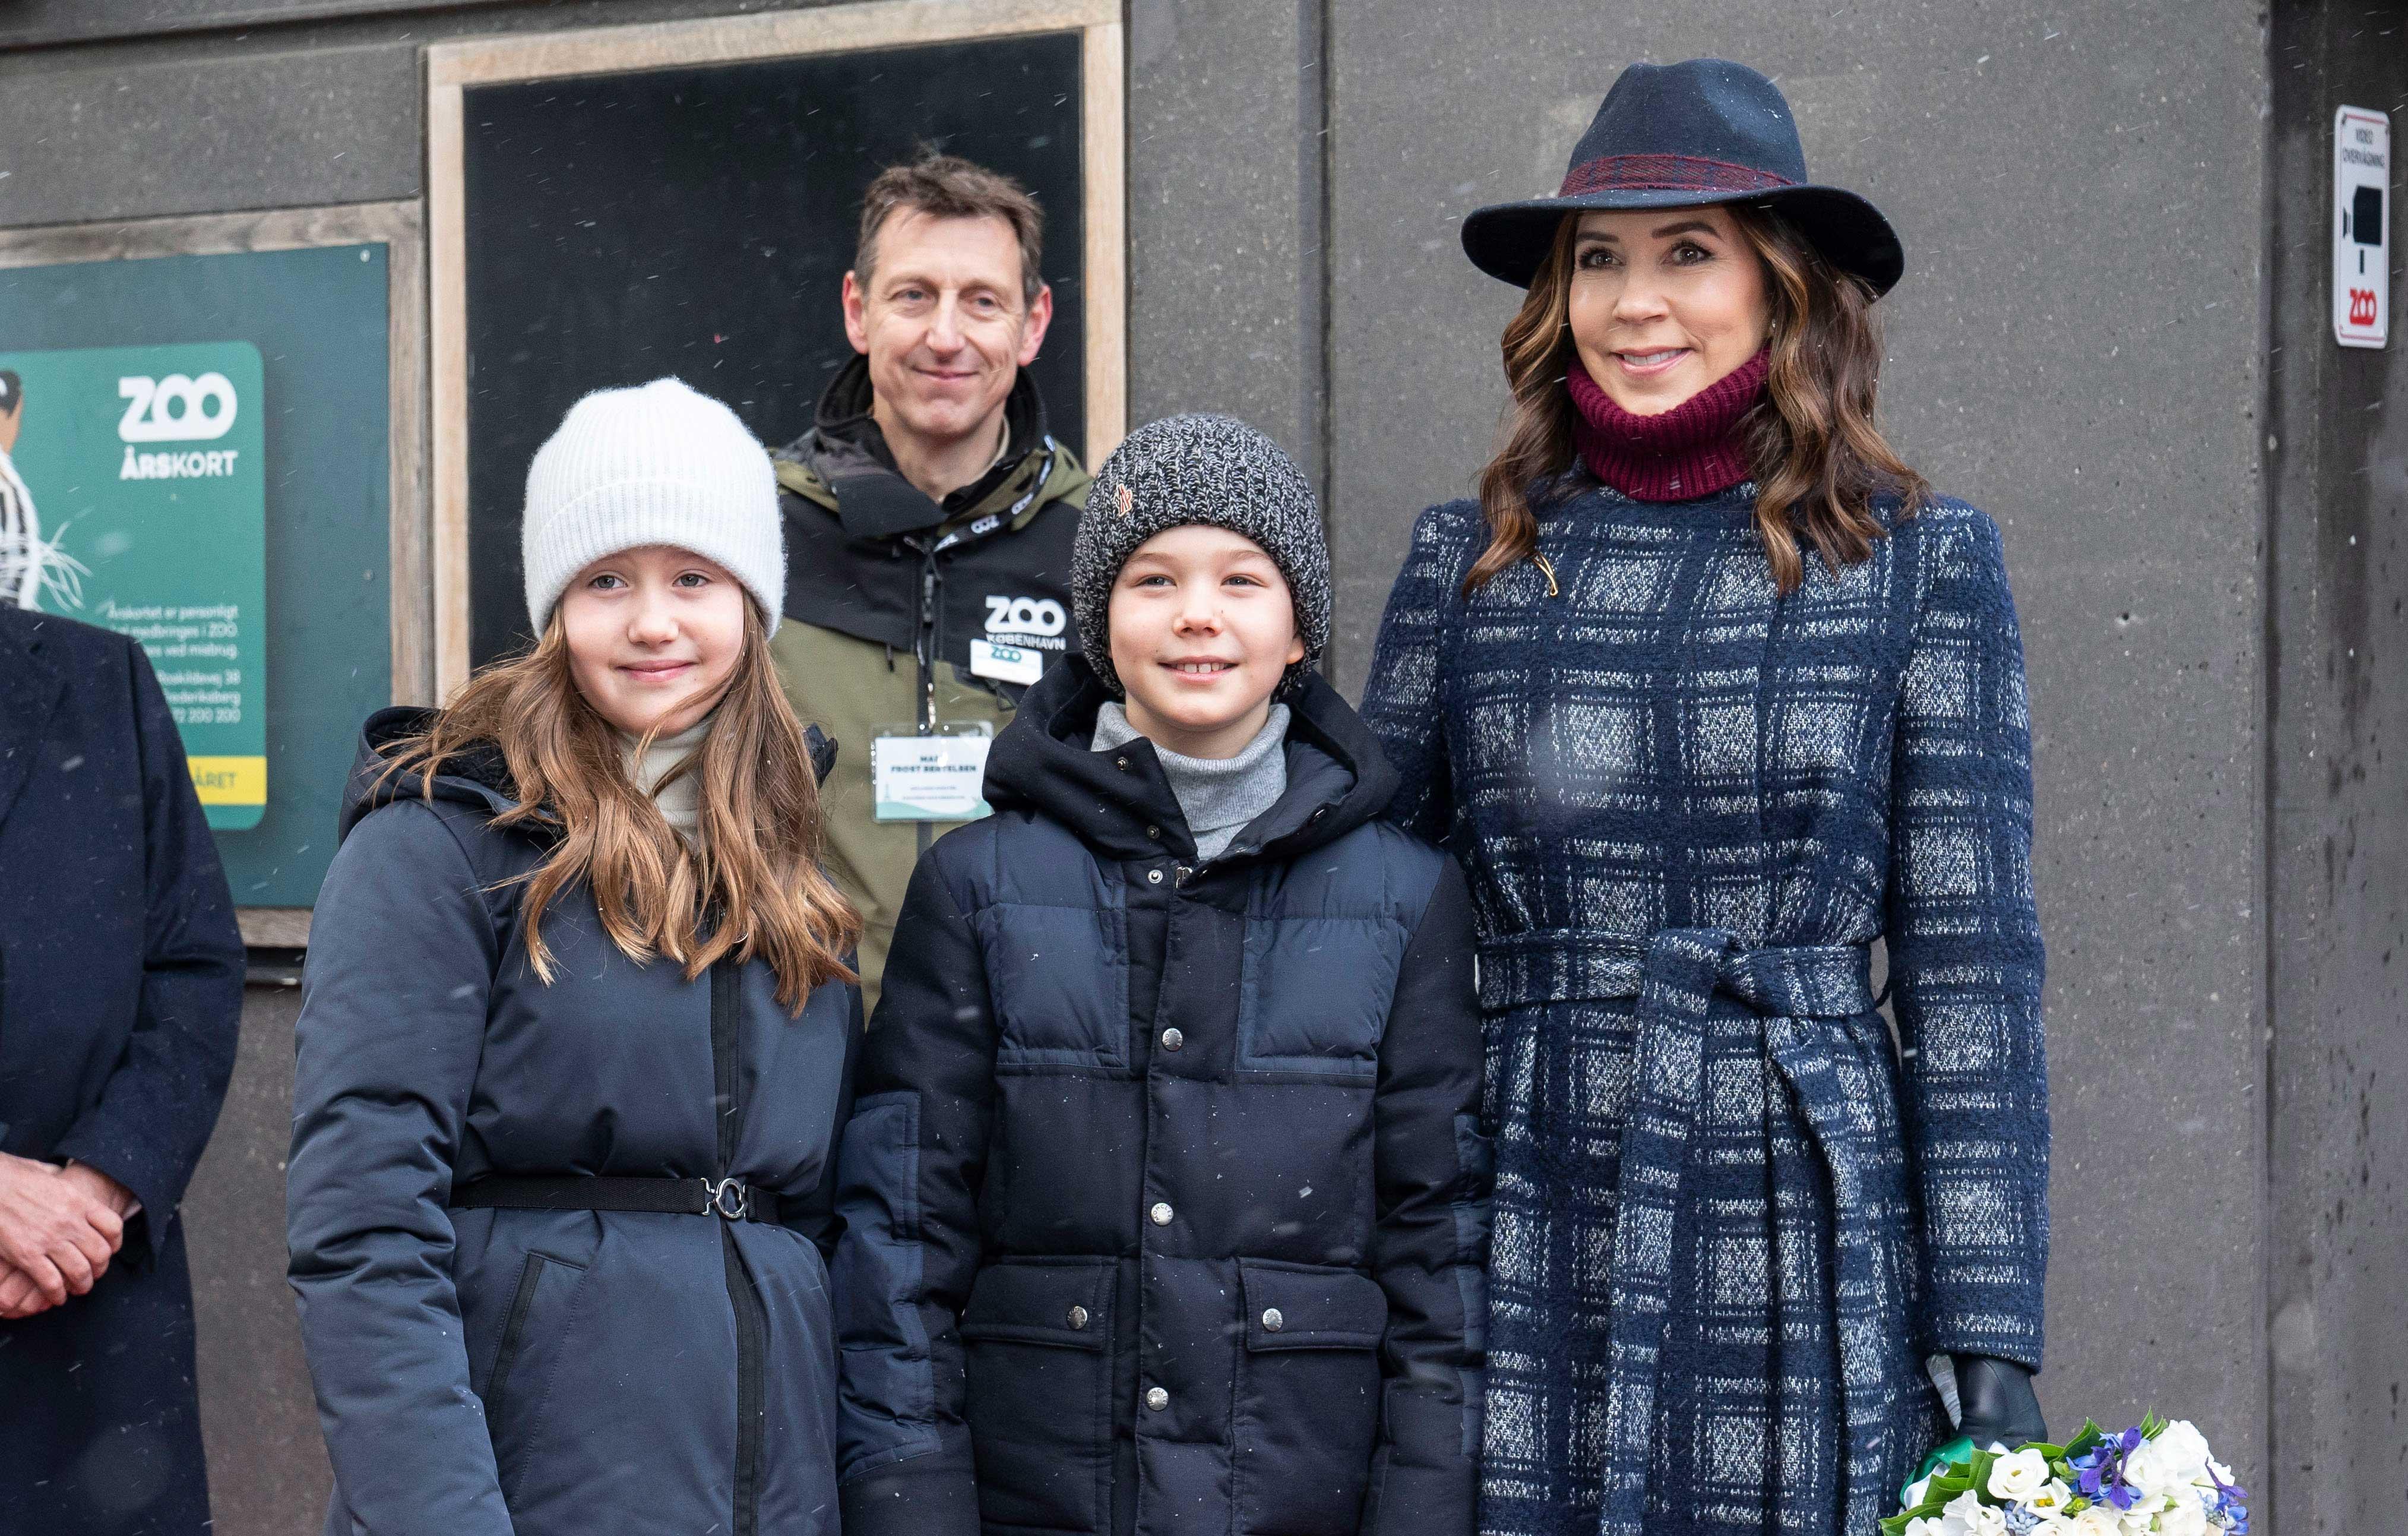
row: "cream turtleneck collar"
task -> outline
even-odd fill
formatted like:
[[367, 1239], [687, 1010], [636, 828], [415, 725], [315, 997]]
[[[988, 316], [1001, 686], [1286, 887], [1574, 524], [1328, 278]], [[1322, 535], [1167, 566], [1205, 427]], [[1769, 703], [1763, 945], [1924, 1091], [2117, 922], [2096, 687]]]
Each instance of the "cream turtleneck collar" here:
[[687, 774], [666, 785], [661, 782], [695, 753], [709, 732], [713, 716], [708, 715], [681, 734], [657, 738], [638, 760], [638, 738], [623, 730], [617, 732], [625, 768], [638, 791], [651, 797], [668, 824], [690, 842], [699, 839], [699, 804], [701, 786], [699, 774]]

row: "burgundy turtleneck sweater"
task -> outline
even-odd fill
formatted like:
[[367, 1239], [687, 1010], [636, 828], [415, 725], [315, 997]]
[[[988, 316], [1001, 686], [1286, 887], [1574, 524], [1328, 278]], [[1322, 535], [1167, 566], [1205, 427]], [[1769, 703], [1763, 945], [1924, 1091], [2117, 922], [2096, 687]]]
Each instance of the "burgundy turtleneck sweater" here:
[[1751, 470], [1738, 423], [1760, 397], [1770, 366], [1769, 348], [1669, 411], [1639, 416], [1615, 404], [1573, 356], [1565, 382], [1576, 409], [1575, 443], [1584, 464], [1600, 481], [1634, 499], [1650, 502], [1684, 501], [1719, 493], [1747, 479]]

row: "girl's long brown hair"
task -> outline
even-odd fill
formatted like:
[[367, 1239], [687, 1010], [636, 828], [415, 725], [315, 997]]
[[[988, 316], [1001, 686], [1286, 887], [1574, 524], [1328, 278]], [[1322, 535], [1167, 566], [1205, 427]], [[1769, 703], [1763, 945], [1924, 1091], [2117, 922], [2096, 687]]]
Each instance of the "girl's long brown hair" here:
[[[1883, 529], [1871, 508], [1876, 494], [1897, 495], [1909, 517], [1929, 493], [1927, 482], [1899, 458], [1873, 423], [1883, 342], [1870, 286], [1831, 266], [1788, 222], [1767, 209], [1735, 203], [1728, 209], [1765, 272], [1771, 323], [1770, 364], [1765, 396], [1741, 422], [1758, 494], [1754, 514], [1777, 590], [1785, 596], [1803, 581], [1801, 538], [1831, 568], [1867, 559]], [[1574, 350], [1568, 316], [1579, 214], [1566, 214], [1520, 309], [1503, 332], [1500, 350], [1512, 397], [1496, 452], [1479, 477], [1479, 495], [1492, 538], [1465, 579], [1467, 596], [1536, 552], [1537, 523], [1530, 494], [1570, 471], [1575, 462], [1574, 408], [1564, 381]]]
[[802, 730], [777, 680], [758, 610], [747, 600], [743, 650], [699, 750], [669, 776], [700, 775], [699, 839], [690, 846], [626, 773], [619, 736], [576, 689], [565, 628], [556, 612], [533, 649], [480, 668], [423, 733], [394, 744], [382, 777], [419, 773], [431, 798], [433, 779], [454, 755], [489, 744], [505, 759], [518, 803], [493, 825], [535, 826], [557, 838], [550, 856], [523, 877], [525, 941], [536, 973], [549, 984], [556, 963], [540, 932], [545, 912], [580, 882], [592, 889], [606, 933], [624, 954], [640, 964], [666, 955], [693, 982], [722, 956], [763, 957], [778, 979], [777, 998], [795, 1014], [810, 990], [827, 981], [855, 979], [842, 958], [862, 935], [862, 919], [820, 868], [822, 835], [816, 780]]

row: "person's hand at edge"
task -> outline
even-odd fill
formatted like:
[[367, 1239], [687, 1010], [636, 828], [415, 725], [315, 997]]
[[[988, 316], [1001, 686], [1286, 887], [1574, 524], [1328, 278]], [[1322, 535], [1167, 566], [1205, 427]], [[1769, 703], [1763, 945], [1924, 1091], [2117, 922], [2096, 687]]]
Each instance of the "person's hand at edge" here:
[[[69, 1161], [59, 1172], [61, 1177], [83, 1189], [93, 1199], [106, 1205], [123, 1222], [129, 1222], [139, 1208], [139, 1202], [129, 1188], [93, 1166], [79, 1161]], [[118, 1243], [112, 1243], [112, 1254], [122, 1243], [122, 1234]]]
[[1954, 1358], [1961, 1410], [1960, 1431], [1981, 1449], [1999, 1443], [2011, 1451], [2031, 1443], [2047, 1441], [2047, 1429], [2032, 1385], [2032, 1371], [2018, 1363], [1989, 1356], [1957, 1355]]
[[52, 1304], [44, 1298], [31, 1278], [24, 1271], [0, 1264], [0, 1321], [21, 1320], [49, 1310]]
[[88, 1177], [69, 1180], [62, 1170], [47, 1163], [0, 1153], [0, 1261], [30, 1277], [41, 1297], [50, 1305], [62, 1304], [69, 1296], [86, 1294], [104, 1272], [123, 1238], [123, 1222], [110, 1204], [98, 1196]]

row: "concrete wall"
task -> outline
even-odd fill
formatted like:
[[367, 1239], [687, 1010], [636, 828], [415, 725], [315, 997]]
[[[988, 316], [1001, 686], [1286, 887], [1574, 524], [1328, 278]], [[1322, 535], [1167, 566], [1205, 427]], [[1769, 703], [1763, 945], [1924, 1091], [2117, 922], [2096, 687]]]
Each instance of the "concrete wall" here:
[[[2399, 1308], [2408, 1246], [2408, 1037], [2401, 1028], [2408, 943], [2408, 756], [2398, 755], [2408, 719], [2408, 364], [2397, 319], [2389, 351], [2342, 350], [2330, 338], [2332, 119], [2344, 104], [2392, 112], [2397, 136], [2408, 124], [2408, 6], [2336, 0], [2279, 10], [2273, 36], [2270, 300], [2270, 636], [2272, 1091], [2270, 1296], [2274, 1438], [2269, 1453], [2273, 1514], [2283, 1536], [2408, 1529], [2408, 1432], [2401, 1400], [2408, 1356]], [[2394, 294], [2405, 225], [2393, 214]]]
[[[1622, 64], [1719, 52], [1775, 73], [1798, 107], [1811, 165], [1879, 200], [1904, 235], [1911, 275], [1890, 301], [1886, 417], [1897, 443], [1944, 489], [1987, 508], [2004, 527], [2030, 659], [2040, 770], [2039, 877], [2051, 953], [2050, 1026], [2057, 1121], [2048, 1409], [2059, 1424], [2158, 1407], [2194, 1417], [2237, 1466], [2262, 1466], [2269, 1435], [2266, 1268], [2271, 1254], [2314, 1276], [2307, 1328], [2286, 1309], [2278, 1385], [2288, 1473], [2293, 1421], [2391, 1412], [2384, 1368], [2346, 1353], [2382, 1292], [2366, 1263], [2397, 1264], [2397, 1210], [2351, 1194], [2345, 1222], [2325, 1220], [2359, 1166], [2351, 1149], [2399, 1112], [2400, 1074], [2360, 1042], [2311, 1033], [2393, 994], [2372, 918], [2326, 954], [2288, 938], [2290, 915], [2331, 928], [2359, 880], [2401, 890], [2400, 795], [2373, 736], [2379, 665], [2400, 644], [2379, 570], [2335, 547], [2314, 478], [2281, 500], [2276, 592], [2264, 580], [2263, 437], [2315, 439], [2324, 382], [2286, 383], [2277, 403], [2303, 425], [2262, 422], [2266, 330], [2322, 334], [2262, 309], [2267, 218], [2289, 207], [2267, 163], [2270, 56], [2258, 6], [2238, 0], [1955, 0], [1799, 6], [1747, 0], [1602, 7], [1583, 0], [1130, 0], [1131, 415], [1227, 409], [1271, 430], [1326, 487], [1340, 586], [1334, 674], [1354, 692], [1412, 514], [1469, 487], [1501, 404], [1495, 343], [1515, 296], [1462, 260], [1455, 224], [1475, 205], [1555, 186], [1570, 147]], [[419, 47], [440, 36], [761, 8], [708, 1], [407, 7], [390, 1], [132, 0], [99, 7], [29, 0], [0, 19], [0, 225], [419, 195], [423, 163]], [[291, 996], [253, 990], [237, 1092], [193, 1199], [218, 1530], [236, 1536], [314, 1529], [325, 1476], [299, 1371], [272, 1222], [289, 1088]], [[2321, 1202], [2268, 1233], [2266, 772], [2304, 809], [2274, 862], [2277, 1017], [2302, 1031], [2283, 1088], [2320, 1118], [2277, 1141], [2277, 1170]], [[2268, 607], [2314, 606], [2322, 651], [2286, 646], [2274, 738], [2264, 688]], [[2348, 732], [2364, 780], [2286, 777], [2286, 751]], [[2376, 450], [2393, 486], [2408, 462], [2375, 413], [2325, 456], [2344, 475]], [[2329, 1428], [2321, 1446], [2393, 1477], [2392, 1442]], [[2329, 888], [2319, 838], [2352, 805]], [[2367, 657], [2329, 676], [2320, 656], [2355, 643]], [[2301, 151], [2275, 122], [2278, 169]], [[2364, 600], [2330, 607], [2344, 574]]]

